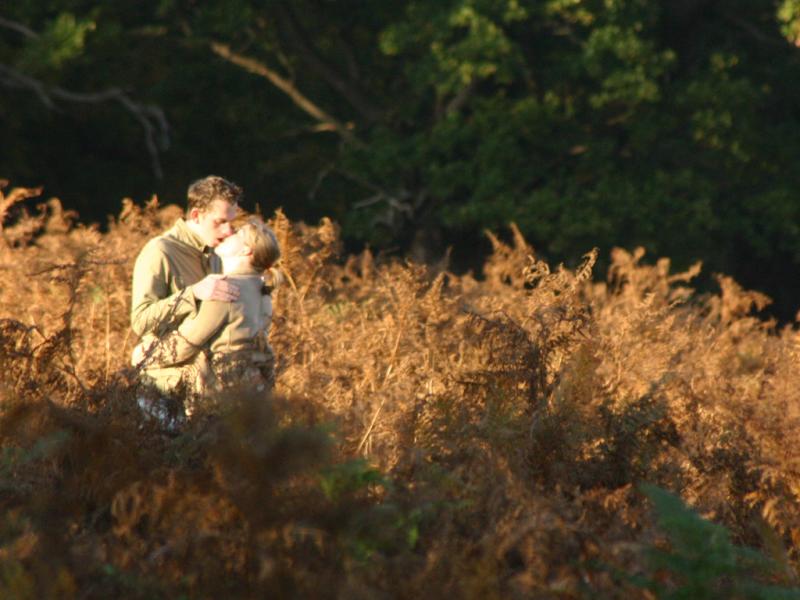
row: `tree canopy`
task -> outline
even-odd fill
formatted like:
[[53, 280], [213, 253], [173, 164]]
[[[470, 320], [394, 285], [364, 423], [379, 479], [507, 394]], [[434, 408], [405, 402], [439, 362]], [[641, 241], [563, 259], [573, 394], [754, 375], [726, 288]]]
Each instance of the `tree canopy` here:
[[21, 0], [0, 11], [0, 116], [4, 128], [0, 174], [20, 185], [43, 185], [87, 218], [102, 219], [127, 195], [182, 202], [188, 182], [207, 173], [219, 173], [244, 185], [250, 202], [269, 210], [281, 204], [290, 217], [315, 220], [326, 214], [340, 222], [350, 243], [420, 251], [430, 259], [450, 244], [466, 265], [484, 229], [499, 230], [512, 221], [549, 258], [574, 262], [590, 248], [645, 246], [650, 256], [669, 256], [681, 266], [702, 258], [707, 273], [724, 272], [773, 296], [779, 316], [792, 318], [800, 303], [800, 286], [792, 283], [800, 266], [800, 203], [796, 198], [800, 168], [800, 120], [796, 100], [800, 78], [800, 0], [729, 0], [417, 0], [370, 2], [363, 0], [144, 0], [140, 2], [71, 0]]

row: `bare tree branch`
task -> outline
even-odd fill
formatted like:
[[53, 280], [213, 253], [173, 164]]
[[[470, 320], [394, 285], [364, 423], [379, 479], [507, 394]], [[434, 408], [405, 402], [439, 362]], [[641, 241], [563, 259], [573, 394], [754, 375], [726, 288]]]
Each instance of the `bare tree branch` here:
[[56, 106], [45, 90], [45, 86], [42, 82], [21, 73], [1, 63], [0, 64], [0, 83], [8, 88], [17, 89], [28, 89], [34, 92], [42, 103], [49, 109], [54, 110]]
[[477, 80], [473, 78], [471, 82], [460, 90], [448, 103], [443, 112], [439, 117], [452, 113], [457, 112], [466, 105], [466, 104], [473, 95], [477, 87]]
[[405, 189], [401, 189], [396, 192], [391, 192], [351, 172], [340, 168], [335, 170], [343, 176], [373, 192], [370, 196], [354, 203], [352, 208], [357, 210], [384, 204], [384, 208], [372, 221], [373, 225], [384, 225], [394, 230], [399, 229], [405, 223], [412, 221], [426, 202], [427, 194], [425, 190], [420, 190], [415, 194]]
[[159, 151], [167, 149], [169, 145], [169, 126], [163, 110], [159, 106], [142, 104], [134, 101], [122, 89], [114, 88], [92, 93], [76, 92], [56, 86], [52, 86], [0, 63], [0, 85], [14, 89], [26, 89], [32, 91], [48, 109], [59, 111], [55, 100], [59, 100], [74, 103], [94, 104], [112, 101], [117, 102], [139, 122], [144, 131], [145, 142], [151, 161], [151, 167], [156, 178], [163, 179], [163, 174]]
[[352, 125], [342, 123], [322, 109], [309, 99], [290, 81], [271, 69], [259, 60], [239, 54], [231, 50], [228, 45], [217, 42], [211, 42], [211, 49], [215, 54], [253, 74], [266, 78], [276, 87], [288, 95], [293, 102], [302, 110], [324, 125], [328, 126], [334, 130], [346, 141], [352, 143], [360, 143], [351, 130]]
[[291, 39], [292, 43], [298, 50], [304, 61], [337, 91], [357, 110], [361, 113], [364, 118], [371, 122], [379, 121], [382, 111], [370, 102], [358, 88], [352, 80], [348, 81], [338, 73], [320, 57], [318, 53], [309, 40], [291, 9], [279, 4], [276, 8], [284, 29]]
[[778, 36], [772, 37], [765, 33], [755, 26], [745, 20], [738, 17], [733, 14], [722, 11], [719, 14], [730, 23], [741, 29], [755, 39], [767, 45], [784, 47], [788, 44], [783, 38]]
[[30, 39], [35, 39], [39, 37], [38, 34], [23, 24], [16, 21], [10, 20], [0, 16], [0, 26], [17, 32]]

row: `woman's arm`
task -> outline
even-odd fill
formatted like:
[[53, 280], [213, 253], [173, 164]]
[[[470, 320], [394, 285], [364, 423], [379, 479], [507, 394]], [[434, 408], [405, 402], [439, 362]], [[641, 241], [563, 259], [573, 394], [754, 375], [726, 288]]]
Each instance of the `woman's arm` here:
[[160, 366], [170, 366], [185, 362], [194, 357], [213, 336], [220, 331], [227, 321], [230, 306], [230, 302], [208, 300], [203, 302], [199, 311], [196, 315], [186, 318], [176, 330], [163, 338], [160, 343], [159, 351], [155, 363]]

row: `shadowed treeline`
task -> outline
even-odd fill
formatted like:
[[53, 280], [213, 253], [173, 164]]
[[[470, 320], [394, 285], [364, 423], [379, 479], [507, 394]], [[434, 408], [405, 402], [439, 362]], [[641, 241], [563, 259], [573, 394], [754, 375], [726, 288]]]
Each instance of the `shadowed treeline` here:
[[116, 213], [123, 195], [183, 203], [189, 182], [214, 172], [240, 184], [246, 192], [245, 206], [270, 214], [281, 205], [290, 219], [316, 222], [325, 215], [341, 225], [341, 239], [354, 254], [368, 246], [434, 265], [450, 248], [454, 272], [478, 271], [490, 252], [482, 230], [500, 231], [513, 221], [547, 261], [570, 265], [588, 248], [599, 247], [597, 274], [606, 273], [613, 247], [645, 247], [650, 256], [669, 256], [679, 271], [702, 259], [705, 267], [693, 284], [705, 292], [715, 290], [714, 273], [724, 273], [774, 299], [767, 311], [785, 323], [792, 322], [800, 304], [800, 201], [800, 112], [800, 0], [540, 0], [269, 0], [109, 0], [13, 0], [0, 8], [0, 120], [3, 130], [0, 172], [21, 187], [45, 186], [88, 224]]
[[33, 216], [18, 208], [34, 191], [4, 189], [0, 210], [0, 596], [16, 598], [423, 597], [647, 598], [796, 597], [799, 530], [797, 333], [753, 316], [766, 299], [721, 276], [719, 293], [700, 297], [689, 287], [699, 268], [672, 274], [668, 258], [648, 264], [641, 251], [614, 250], [604, 282], [592, 283], [595, 250], [573, 271], [541, 262], [514, 226], [508, 244], [489, 234], [493, 250], [479, 278], [363, 255], [342, 257], [337, 225], [327, 219], [314, 226], [291, 222], [279, 212], [270, 221], [281, 243], [287, 283], [276, 292], [272, 342], [279, 360], [274, 398], [231, 393], [221, 414], [199, 413], [180, 437], [164, 438], [137, 412], [128, 355], [135, 342], [127, 324], [132, 263], [143, 242], [170, 225], [180, 209], [126, 201], [104, 234], [80, 224], [53, 199]]

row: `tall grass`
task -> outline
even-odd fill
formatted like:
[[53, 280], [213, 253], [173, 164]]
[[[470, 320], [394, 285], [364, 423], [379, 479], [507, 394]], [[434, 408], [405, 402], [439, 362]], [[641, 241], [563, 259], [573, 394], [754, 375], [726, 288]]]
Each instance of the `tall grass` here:
[[[22, 598], [414, 597], [679, 598], [691, 581], [710, 594], [732, 589], [741, 597], [793, 597], [800, 546], [800, 387], [797, 330], [757, 318], [767, 299], [721, 276], [719, 294], [699, 297], [689, 285], [701, 266], [672, 274], [667, 258], [648, 264], [642, 250], [614, 250], [605, 282], [591, 276], [597, 252], [589, 252], [575, 271], [540, 261], [513, 225], [507, 242], [489, 233], [494, 250], [478, 278], [364, 254], [341, 257], [337, 227], [326, 219], [316, 226], [290, 222], [280, 211], [270, 220], [283, 248], [287, 284], [276, 291], [272, 341], [278, 358], [276, 393], [270, 398], [230, 394], [224, 415], [196, 418], [181, 437], [164, 438], [135, 410], [135, 372], [126, 365], [134, 340], [128, 321], [132, 262], [146, 240], [171, 225], [181, 209], [126, 201], [105, 232], [78, 223], [56, 200], [28, 209], [38, 190], [14, 190], [0, 198], [0, 596]], [[652, 560], [654, 555], [679, 557], [686, 523], [700, 531], [725, 531], [721, 548], [739, 561], [745, 545], [760, 557], [759, 569], [742, 566], [706, 578]], [[652, 507], [681, 512], [659, 492], [641, 493], [643, 481], [678, 495], [699, 515], [671, 521]]]

